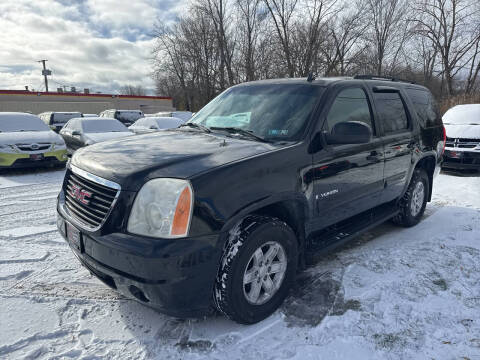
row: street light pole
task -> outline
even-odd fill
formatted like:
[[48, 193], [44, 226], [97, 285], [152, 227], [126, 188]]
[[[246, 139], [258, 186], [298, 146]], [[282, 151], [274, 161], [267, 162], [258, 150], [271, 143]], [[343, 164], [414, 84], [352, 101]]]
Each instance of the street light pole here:
[[46, 92], [48, 92], [48, 82], [47, 75], [51, 75], [51, 71], [46, 69], [46, 64], [45, 64], [47, 60], [43, 59], [45, 60], [40, 60], [37, 62], [42, 62], [43, 66], [43, 68], [42, 75], [44, 76], [45, 86]]

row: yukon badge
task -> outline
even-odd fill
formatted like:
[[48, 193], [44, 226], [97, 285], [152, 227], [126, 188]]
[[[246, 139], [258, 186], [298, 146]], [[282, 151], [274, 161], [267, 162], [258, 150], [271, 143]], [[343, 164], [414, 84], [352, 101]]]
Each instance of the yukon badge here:
[[325, 198], [329, 196], [333, 195], [339, 192], [338, 189], [333, 189], [333, 190], [326, 192], [320, 194], [316, 196], [317, 201], [320, 198]]

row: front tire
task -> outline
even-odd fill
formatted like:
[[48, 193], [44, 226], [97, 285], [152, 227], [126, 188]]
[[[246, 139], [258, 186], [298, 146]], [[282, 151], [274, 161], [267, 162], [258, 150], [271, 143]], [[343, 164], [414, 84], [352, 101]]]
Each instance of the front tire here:
[[214, 290], [214, 301], [217, 309], [236, 322], [244, 324], [250, 324], [258, 322], [269, 316], [280, 306], [287, 295], [296, 274], [298, 252], [296, 236], [292, 229], [284, 222], [276, 218], [252, 215], [245, 218], [230, 231], [223, 254]]
[[393, 218], [394, 223], [406, 227], [410, 227], [416, 225], [421, 219], [424, 213], [430, 188], [430, 182], [427, 173], [422, 169], [415, 169], [410, 183], [406, 192], [399, 202], [400, 212], [398, 215]]

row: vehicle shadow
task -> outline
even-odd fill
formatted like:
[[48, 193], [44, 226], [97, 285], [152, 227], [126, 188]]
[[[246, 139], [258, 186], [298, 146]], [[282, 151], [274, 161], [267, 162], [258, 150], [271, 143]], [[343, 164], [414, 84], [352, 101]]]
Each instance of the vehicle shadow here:
[[296, 282], [284, 303], [272, 316], [257, 324], [247, 326], [238, 324], [226, 318], [221, 314], [214, 313], [203, 318], [189, 319], [177, 319], [159, 313], [133, 301], [125, 301], [120, 308], [125, 325], [135, 338], [140, 339], [149, 354], [161, 354], [166, 358], [167, 354], [178, 357], [180, 352], [192, 352], [198, 354], [206, 354], [216, 351], [224, 351], [232, 346], [240, 346], [272, 328], [280, 327], [288, 332], [299, 331], [294, 329], [306, 328], [318, 326], [326, 316], [341, 316], [349, 310], [354, 311], [362, 311], [362, 305], [359, 301], [352, 299], [346, 299], [342, 282], [342, 278], [345, 266], [340, 259], [341, 253], [354, 251], [362, 247], [384, 235], [391, 235], [401, 232], [403, 229], [387, 222], [371, 230], [330, 252], [317, 263], [298, 273]]
[[[275, 345], [287, 352], [288, 344], [295, 338], [303, 344], [313, 328], [320, 326], [326, 318], [340, 317], [350, 311], [349, 319], [358, 317], [350, 312], [369, 313], [375, 311], [376, 294], [365, 297], [352, 297], [352, 289], [356, 288], [362, 293], [368, 293], [370, 288], [378, 292], [381, 284], [381, 296], [390, 297], [393, 292], [400, 303], [405, 296], [410, 296], [414, 299], [436, 295], [454, 288], [460, 271], [474, 271], [477, 267], [475, 259], [480, 251], [469, 247], [464, 239], [472, 239], [478, 229], [474, 219], [480, 219], [480, 210], [461, 207], [437, 207], [430, 204], [423, 221], [413, 228], [398, 227], [388, 222], [378, 226], [329, 253], [318, 262], [299, 273], [290, 294], [278, 311], [260, 323], [248, 326], [236, 324], [218, 313], [199, 319], [176, 319], [156, 312], [132, 301], [124, 301], [119, 309], [125, 327], [151, 357], [176, 358], [228, 356], [233, 351], [238, 354], [245, 352], [245, 359], [256, 358]], [[398, 276], [416, 280], [403, 289], [397, 289], [395, 280]], [[272, 344], [270, 334], [275, 334], [276, 341]], [[367, 273], [376, 278], [363, 277]], [[458, 299], [460, 307], [465, 299]], [[252, 352], [252, 345], [258, 350]], [[329, 334], [334, 337], [340, 334]], [[373, 333], [369, 335], [375, 340]]]
[[463, 177], [480, 177], [480, 171], [476, 170], [462, 170], [446, 169], [442, 169], [441, 172], [441, 174], [445, 175]]

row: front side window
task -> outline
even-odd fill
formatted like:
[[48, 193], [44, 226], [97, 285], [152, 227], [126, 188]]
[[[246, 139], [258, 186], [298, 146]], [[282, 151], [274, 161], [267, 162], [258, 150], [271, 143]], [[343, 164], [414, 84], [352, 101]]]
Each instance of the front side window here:
[[380, 119], [383, 125], [384, 131], [386, 134], [400, 131], [408, 129], [408, 118], [404, 104], [398, 92], [387, 92], [383, 93], [374, 93], [375, 102]]
[[365, 123], [372, 129], [372, 133], [375, 133], [372, 122], [372, 118], [369, 103], [365, 92], [360, 88], [349, 88], [340, 92], [335, 99], [327, 115], [327, 127], [330, 132], [336, 124], [349, 121], [356, 121]]
[[208, 127], [215, 131], [224, 128], [240, 128], [263, 138], [274, 141], [279, 140], [295, 140], [299, 139], [318, 100], [324, 89], [320, 86], [307, 83], [303, 84], [259, 84], [234, 87], [224, 92], [199, 111], [189, 122]]

